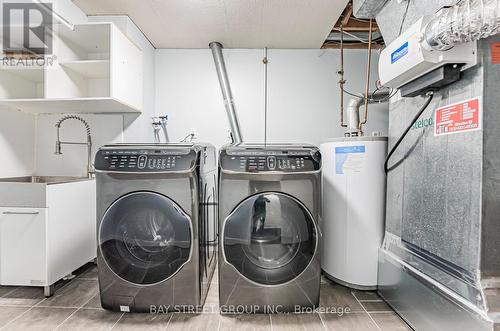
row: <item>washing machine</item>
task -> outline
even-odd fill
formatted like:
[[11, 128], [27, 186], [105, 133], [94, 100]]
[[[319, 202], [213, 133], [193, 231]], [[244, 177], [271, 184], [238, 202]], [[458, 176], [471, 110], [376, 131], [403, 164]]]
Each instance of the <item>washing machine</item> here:
[[318, 306], [319, 300], [321, 267], [319, 259], [320, 235], [318, 221], [320, 216], [321, 172], [321, 155], [317, 147], [304, 145], [238, 145], [223, 147], [219, 153], [219, 297], [221, 313], [267, 313], [298, 312]]
[[216, 266], [217, 252], [217, 169], [215, 148], [207, 144], [160, 144], [150, 145], [121, 144], [104, 146], [98, 150], [95, 160], [97, 193], [97, 263], [101, 303], [103, 308], [116, 311], [136, 312], [197, 311], [202, 307]]

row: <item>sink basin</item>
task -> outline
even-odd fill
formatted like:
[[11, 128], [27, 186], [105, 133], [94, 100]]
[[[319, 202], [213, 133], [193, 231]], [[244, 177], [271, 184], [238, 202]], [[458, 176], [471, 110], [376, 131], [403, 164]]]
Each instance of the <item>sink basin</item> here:
[[1, 178], [0, 177], [0, 182], [15, 183], [29, 183], [46, 184], [50, 185], [51, 184], [56, 184], [72, 182], [79, 181], [90, 180], [86, 177], [81, 177], [59, 176], [27, 176], [25, 177]]
[[71, 189], [77, 189], [88, 181], [93, 179], [86, 177], [54, 176], [27, 176], [23, 177], [0, 178], [0, 207], [44, 208], [47, 207], [49, 194], [46, 193], [49, 191], [57, 191], [62, 189], [67, 185], [72, 185]]

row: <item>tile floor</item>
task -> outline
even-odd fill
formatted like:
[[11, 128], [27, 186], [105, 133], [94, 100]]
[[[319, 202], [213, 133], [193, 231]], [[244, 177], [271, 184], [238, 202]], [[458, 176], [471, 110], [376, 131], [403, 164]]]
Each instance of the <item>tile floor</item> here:
[[[103, 310], [100, 306], [96, 267], [91, 263], [76, 272], [74, 280], [58, 282], [54, 297], [44, 298], [42, 289], [25, 287], [0, 287], [0, 330], [65, 330], [180, 330], [263, 330], [302, 330], [313, 331], [317, 330], [404, 331], [411, 329], [373, 292], [353, 291], [325, 280], [322, 281], [320, 306], [325, 307], [348, 307], [351, 312], [342, 314], [334, 313], [289, 314], [267, 315], [226, 315], [222, 316], [217, 313], [191, 314], [174, 313], [161, 315], [116, 313]], [[207, 298], [206, 305], [212, 305], [217, 311], [218, 301], [218, 292], [217, 276], [214, 280]]]

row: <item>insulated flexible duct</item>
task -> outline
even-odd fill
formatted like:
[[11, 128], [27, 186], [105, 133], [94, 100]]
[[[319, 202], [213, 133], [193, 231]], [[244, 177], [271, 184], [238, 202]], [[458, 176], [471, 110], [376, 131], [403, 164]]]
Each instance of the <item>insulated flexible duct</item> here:
[[434, 19], [430, 21], [425, 30], [425, 39], [427, 43], [432, 49], [442, 51], [450, 49], [457, 44], [474, 41], [485, 38], [500, 32], [500, 0], [463, 0], [454, 6], [447, 8], [443, 8]]

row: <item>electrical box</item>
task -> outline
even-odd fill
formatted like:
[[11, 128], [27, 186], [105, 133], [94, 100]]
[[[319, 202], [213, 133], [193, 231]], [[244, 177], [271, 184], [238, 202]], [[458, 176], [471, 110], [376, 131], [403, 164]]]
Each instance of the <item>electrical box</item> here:
[[379, 58], [379, 76], [382, 86], [393, 88], [398, 88], [436, 69], [448, 64], [456, 64], [461, 65], [462, 71], [477, 64], [477, 43], [473, 42], [458, 45], [446, 51], [433, 50], [427, 43], [424, 36], [425, 27], [432, 17], [425, 16], [420, 19], [383, 50]]

